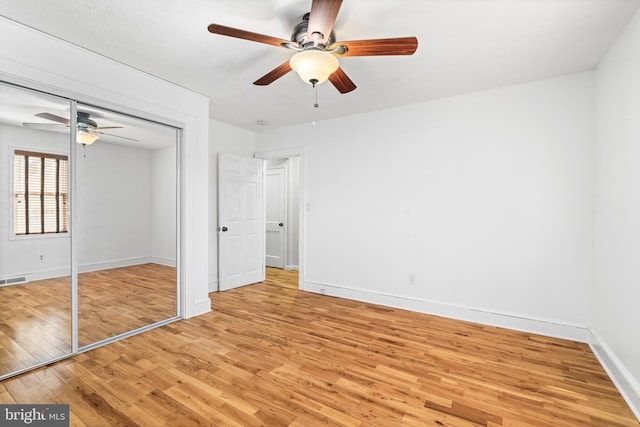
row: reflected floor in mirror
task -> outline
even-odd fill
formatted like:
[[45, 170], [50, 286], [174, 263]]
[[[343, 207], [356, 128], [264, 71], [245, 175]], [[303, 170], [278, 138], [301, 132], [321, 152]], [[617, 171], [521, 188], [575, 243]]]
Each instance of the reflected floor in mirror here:
[[[176, 268], [150, 263], [79, 274], [78, 283], [79, 346], [84, 346], [176, 316]], [[0, 288], [0, 374], [4, 374], [64, 355], [71, 351], [70, 300], [70, 281], [68, 277], [33, 282]]]
[[98, 271], [80, 274], [78, 278], [78, 340], [81, 347], [176, 316], [176, 268], [149, 263], [140, 265]]
[[0, 287], [0, 375], [24, 369], [39, 363], [62, 356], [71, 352], [71, 330], [70, 323], [71, 301], [71, 289], [69, 276], [52, 279], [43, 280], [16, 285]]

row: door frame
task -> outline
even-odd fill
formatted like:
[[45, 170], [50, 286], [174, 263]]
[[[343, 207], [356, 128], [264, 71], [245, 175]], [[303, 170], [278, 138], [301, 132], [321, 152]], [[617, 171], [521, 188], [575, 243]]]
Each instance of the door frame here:
[[[306, 233], [306, 215], [307, 211], [306, 186], [306, 147], [292, 147], [290, 148], [278, 149], [272, 150], [256, 151], [255, 157], [265, 160], [270, 160], [290, 158], [295, 157], [299, 157], [299, 200], [298, 204], [299, 216], [298, 249], [299, 254], [298, 265], [298, 288], [305, 291], [305, 275], [306, 253], [305, 239]], [[266, 257], [266, 250], [263, 248], [263, 257]]]
[[283, 191], [279, 198], [279, 202], [284, 205], [281, 220], [284, 224], [281, 228], [280, 232], [282, 233], [282, 257], [283, 269], [286, 269], [289, 264], [289, 256], [288, 251], [289, 241], [289, 220], [288, 216], [289, 210], [289, 182], [290, 176], [289, 159], [287, 158], [284, 164], [274, 167], [269, 168], [267, 165], [269, 161], [264, 161], [264, 194], [265, 200], [264, 204], [265, 212], [264, 218], [265, 222], [265, 265], [266, 263], [266, 248], [267, 244], [266, 233], [267, 232], [266, 227], [267, 217], [266, 213], [267, 203], [267, 176], [269, 171], [278, 170], [284, 175], [284, 186]]

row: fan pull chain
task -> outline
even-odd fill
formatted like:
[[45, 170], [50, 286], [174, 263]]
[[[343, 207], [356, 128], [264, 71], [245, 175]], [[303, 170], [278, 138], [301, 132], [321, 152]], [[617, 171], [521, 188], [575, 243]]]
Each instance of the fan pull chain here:
[[319, 107], [318, 100], [317, 90], [317, 86], [318, 80], [316, 79], [311, 79], [310, 81], [313, 87], [314, 93], [315, 102], [314, 103], [314, 107], [317, 108]]

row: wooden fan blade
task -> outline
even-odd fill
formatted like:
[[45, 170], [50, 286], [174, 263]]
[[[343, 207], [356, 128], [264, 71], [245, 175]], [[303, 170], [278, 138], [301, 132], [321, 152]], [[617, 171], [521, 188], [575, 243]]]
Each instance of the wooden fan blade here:
[[343, 94], [350, 92], [356, 89], [356, 86], [353, 82], [340, 67], [336, 71], [329, 76], [329, 80], [340, 93]]
[[[310, 40], [314, 40], [316, 43], [326, 43], [332, 31], [334, 24], [342, 3], [342, 0], [313, 0], [307, 30], [307, 34]], [[316, 34], [316, 38], [314, 38], [314, 33]]]
[[418, 40], [414, 37], [405, 37], [401, 38], [396, 38], [361, 40], [340, 42], [336, 44], [344, 46], [348, 49], [346, 53], [338, 56], [375, 56], [398, 55], [412, 55], [416, 50], [418, 46]]
[[260, 34], [225, 26], [214, 24], [208, 25], [208, 31], [212, 33], [257, 42], [275, 46], [284, 47], [283, 44], [296, 44], [290, 41]]
[[67, 119], [53, 114], [44, 112], [45, 113], [38, 113], [34, 116], [41, 118], [57, 122], [64, 124], [69, 124], [70, 122], [71, 121]]
[[253, 83], [254, 85], [265, 86], [270, 84], [276, 80], [283, 76], [292, 70], [289, 61], [287, 61], [274, 69]]
[[120, 129], [124, 127], [122, 126], [108, 126], [106, 127], [96, 127], [95, 130], [110, 129]]

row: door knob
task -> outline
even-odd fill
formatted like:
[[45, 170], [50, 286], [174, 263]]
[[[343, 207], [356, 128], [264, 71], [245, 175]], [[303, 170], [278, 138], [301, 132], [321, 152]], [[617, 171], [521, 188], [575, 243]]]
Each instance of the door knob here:
[[228, 228], [225, 226], [224, 225], [221, 229], [222, 232], [224, 232], [228, 231]]
[[278, 225], [281, 227], [283, 227], [284, 223], [283, 225], [283, 222], [280, 222]]

